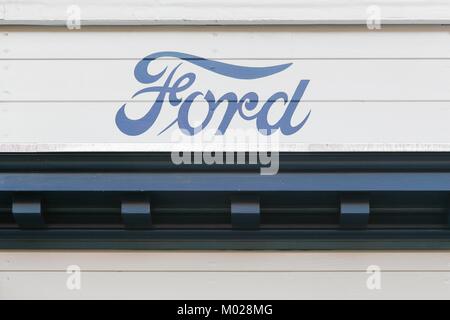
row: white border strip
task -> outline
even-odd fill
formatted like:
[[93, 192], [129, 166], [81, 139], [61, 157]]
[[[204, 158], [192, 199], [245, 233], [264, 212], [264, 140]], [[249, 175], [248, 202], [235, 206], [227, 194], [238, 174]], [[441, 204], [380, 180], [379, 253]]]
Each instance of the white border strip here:
[[[20, 144], [0, 144], [0, 153], [27, 153], [50, 152], [166, 152], [187, 151], [196, 152], [205, 151], [204, 146], [186, 146], [182, 147], [176, 144], [172, 145], [168, 144], [124, 143], [69, 143], [65, 144], [55, 143], [22, 143]], [[381, 144], [282, 144], [277, 151], [282, 152], [450, 152], [450, 143], [423, 144], [413, 143], [385, 143]], [[270, 147], [259, 146], [259, 149], [246, 147], [236, 148], [226, 148], [222, 145], [215, 147], [209, 144], [206, 151], [230, 151], [241, 152], [272, 151]]]
[[269, 25], [284, 24], [296, 25], [335, 24], [360, 24], [365, 25], [367, 21], [373, 18], [374, 8], [379, 9], [381, 24], [450, 24], [450, 3], [445, 0], [295, 0], [282, 0], [278, 1], [268, 0], [125, 0], [121, 1], [83, 0], [27, 0], [18, 2], [13, 0], [3, 0], [0, 4], [0, 24], [7, 25], [66, 25], [67, 21], [73, 18], [73, 6], [79, 8], [81, 25], [258, 25], [265, 24]]

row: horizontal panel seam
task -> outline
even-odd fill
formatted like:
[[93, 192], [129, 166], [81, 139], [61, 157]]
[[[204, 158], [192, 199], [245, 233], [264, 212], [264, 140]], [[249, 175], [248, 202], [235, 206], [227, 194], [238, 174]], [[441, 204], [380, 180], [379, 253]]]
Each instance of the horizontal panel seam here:
[[[81, 268], [81, 273], [331, 273], [329, 272], [338, 273], [366, 273], [366, 269], [344, 270], [333, 269], [327, 270], [238, 270], [240, 269], [232, 270], [133, 270], [129, 269], [117, 270], [88, 270]], [[450, 269], [448, 270], [421, 269], [415, 270], [387, 270], [381, 269], [381, 273], [421, 273], [425, 272], [430, 273], [450, 273]], [[11, 269], [0, 270], [0, 274], [12, 272], [19, 273], [66, 273], [66, 270], [54, 269], [56, 270], [45, 270], [21, 269], [19, 270]]]
[[[419, 60], [423, 61], [450, 60], [450, 57], [303, 57], [299, 58], [285, 57], [276, 57], [264, 58], [260, 57], [256, 58], [252, 57], [242, 58], [231, 58], [209, 57], [201, 57], [205, 59], [225, 61], [240, 61], [244, 60], [253, 61], [301, 61], [305, 60], [318, 61], [339, 61], [343, 60], [368, 61], [374, 60], [385, 61], [393, 60], [398, 61], [398, 60], [403, 61]], [[92, 58], [88, 57], [80, 58], [0, 58], [0, 61], [138, 61], [142, 60], [145, 56], [132, 58]], [[181, 59], [171, 58], [157, 58], [158, 61], [178, 61]], [[185, 58], [183, 60], [189, 61], [202, 60], [200, 59], [193, 59]]]
[[[402, 99], [394, 100], [396, 99], [389, 100], [367, 99], [357, 99], [353, 100], [339, 99], [331, 99], [329, 100], [299, 100], [297, 102], [320, 103], [339, 103], [343, 102], [350, 103], [369, 103], [373, 102], [386, 103], [398, 102], [405, 103], [419, 103], [426, 102], [433, 103], [450, 102], [450, 99], [429, 99], [406, 100]], [[0, 104], [7, 103], [146, 103], [157, 102], [154, 100], [141, 100], [136, 99], [132, 100], [0, 100]], [[273, 102], [280, 101], [280, 103], [285, 104], [279, 100], [259, 100], [259, 102]], [[197, 101], [200, 103], [205, 103], [208, 101]], [[164, 102], [169, 102], [169, 100], [164, 100]], [[226, 104], [226, 101], [223, 101], [224, 105]], [[297, 100], [291, 100], [296, 102]]]

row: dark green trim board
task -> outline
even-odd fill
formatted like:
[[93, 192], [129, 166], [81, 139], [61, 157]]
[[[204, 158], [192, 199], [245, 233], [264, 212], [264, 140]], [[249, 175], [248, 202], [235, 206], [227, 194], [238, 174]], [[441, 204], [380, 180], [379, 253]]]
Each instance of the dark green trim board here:
[[168, 153], [19, 153], [15, 154], [0, 154], [0, 249], [200, 249], [317, 250], [344, 249], [348, 250], [371, 249], [450, 249], [449, 207], [450, 175], [450, 153], [284, 153], [280, 155], [280, 173], [272, 176], [262, 176], [257, 165], [173, 165]]
[[1, 232], [0, 243], [0, 249], [90, 249], [159, 250], [290, 250], [411, 250], [427, 250], [450, 249], [450, 232], [441, 230], [406, 230], [373, 230], [369, 231], [315, 230], [306, 231], [278, 230], [257, 231], [193, 230], [184, 231], [180, 230], [159, 231], [153, 230], [135, 230], [131, 231], [121, 230], [49, 230], [35, 231], [25, 230], [19, 231], [7, 230]]

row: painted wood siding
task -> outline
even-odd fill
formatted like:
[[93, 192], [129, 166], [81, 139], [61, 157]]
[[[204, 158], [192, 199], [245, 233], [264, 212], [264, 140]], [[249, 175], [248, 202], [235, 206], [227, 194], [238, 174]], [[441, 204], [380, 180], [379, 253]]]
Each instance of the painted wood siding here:
[[[21, 27], [3, 26], [0, 35], [0, 111], [0, 139], [3, 146], [26, 145], [11, 150], [53, 150], [66, 143], [73, 144], [63, 150], [83, 150], [83, 144], [98, 150], [109, 144], [116, 144], [115, 148], [126, 150], [124, 143], [132, 144], [129, 150], [156, 151], [171, 151], [176, 144], [170, 143], [171, 134], [158, 134], [172, 119], [177, 117], [178, 107], [166, 107], [153, 129], [140, 135], [131, 137], [119, 131], [114, 120], [120, 107], [127, 102], [126, 113], [132, 118], [139, 118], [148, 111], [155, 98], [146, 95], [130, 98], [144, 86], [136, 80], [133, 72], [137, 63], [148, 54], [163, 51], [176, 51], [230, 64], [256, 67], [291, 64], [289, 68], [278, 75], [252, 81], [230, 80], [186, 63], [180, 65], [180, 70], [198, 72], [196, 83], [191, 89], [210, 90], [218, 96], [232, 90], [239, 97], [256, 90], [262, 103], [278, 90], [292, 94], [299, 80], [306, 79], [310, 81], [293, 121], [298, 122], [311, 112], [308, 122], [297, 134], [280, 137], [281, 151], [450, 151], [450, 131], [447, 120], [450, 116], [450, 37], [450, 26], [392, 26], [373, 31], [363, 26], [281, 26], [137, 27], [86, 27], [77, 32], [55, 27]], [[181, 62], [171, 57], [158, 59], [154, 69], [167, 67], [170, 71]], [[285, 109], [282, 101], [276, 101], [268, 116], [275, 122]], [[254, 128], [254, 124], [235, 117], [229, 128]], [[192, 108], [194, 117], [204, 118], [205, 110], [198, 100]], [[210, 127], [218, 126], [225, 109], [223, 105], [212, 120]], [[188, 91], [179, 95], [185, 99]]]
[[[73, 251], [69, 252], [21, 251], [2, 251], [0, 255], [0, 299], [17, 299], [21, 298], [38, 299], [92, 299], [99, 298], [122, 299], [310, 299], [318, 298], [324, 299], [392, 299], [396, 298], [429, 299], [447, 299], [450, 294], [450, 253], [445, 251], [421, 252], [275, 252], [144, 252], [140, 251], [124, 252], [92, 252]], [[79, 266], [81, 270], [81, 290], [70, 290], [65, 286], [68, 278], [67, 266]], [[372, 273], [367, 273], [367, 267], [380, 267], [381, 275], [381, 290], [368, 290], [366, 283]]]
[[3, 0], [0, 3], [0, 23], [7, 24], [22, 24], [65, 25], [67, 19], [79, 14], [84, 25], [97, 25], [126, 24], [130, 25], [179, 24], [251, 24], [365, 24], [379, 15], [382, 24], [441, 24], [450, 22], [450, 4], [445, 0], [289, 0], [276, 1], [270, 0], [114, 0], [107, 1], [97, 0], [29, 0], [25, 1]]

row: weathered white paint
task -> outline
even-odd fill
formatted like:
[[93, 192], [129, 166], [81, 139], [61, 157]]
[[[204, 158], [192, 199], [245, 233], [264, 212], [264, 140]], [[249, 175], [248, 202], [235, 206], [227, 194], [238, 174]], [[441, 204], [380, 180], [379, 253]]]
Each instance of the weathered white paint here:
[[450, 295], [450, 286], [448, 282], [450, 272], [387, 272], [383, 274], [382, 290], [368, 290], [366, 286], [368, 275], [364, 272], [231, 272], [224, 273], [210, 272], [87, 272], [82, 275], [81, 290], [67, 290], [66, 283], [68, 275], [64, 272], [1, 272], [0, 277], [0, 298], [9, 299], [134, 299], [176, 300], [245, 299], [249, 300], [294, 299], [335, 299], [339, 300], [350, 299], [422, 299], [427, 300], [448, 299]]
[[3, 0], [0, 4], [0, 24], [65, 25], [68, 18], [73, 18], [74, 11], [68, 8], [76, 4], [80, 9], [82, 24], [86, 25], [113, 24], [151, 25], [160, 24], [309, 24], [366, 24], [368, 19], [373, 19], [373, 15], [379, 12], [382, 24], [441, 24], [450, 22], [450, 4], [444, 0], [289, 0], [276, 1], [268, 0], [114, 0], [107, 1], [97, 0], [29, 0], [23, 1]]
[[131, 271], [137, 272], [144, 271], [152, 272], [169, 271], [189, 272], [194, 271], [208, 271], [223, 272], [240, 271], [244, 272], [257, 271], [275, 271], [282, 272], [295, 271], [300, 272], [315, 271], [319, 272], [324, 271], [334, 272], [339, 271], [366, 271], [367, 267], [373, 264], [378, 265], [382, 270], [391, 272], [404, 271], [422, 271], [427, 272], [450, 271], [450, 251], [300, 251], [139, 251], [86, 251], [72, 250], [68, 251], [56, 250], [50, 251], [28, 250], [0, 251], [0, 272], [12, 271], [16, 272], [27, 271], [53, 271], [58, 272], [65, 271], [67, 266], [75, 264], [85, 271], [106, 271], [110, 272]]
[[[9, 299], [146, 299], [448, 299], [450, 292], [450, 253], [446, 251], [418, 252], [342, 252], [336, 251], [314, 252], [222, 252], [168, 252], [72, 251], [68, 252], [54, 251], [1, 251], [0, 256], [0, 298]], [[67, 275], [66, 267], [77, 264], [81, 269], [81, 291], [72, 291], [66, 288]], [[381, 290], [367, 290], [366, 281], [370, 274], [366, 273], [367, 268], [374, 265], [381, 268]]]
[[[280, 151], [450, 151], [450, 128], [447, 124], [450, 114], [450, 26], [433, 26], [387, 27], [379, 31], [370, 31], [363, 27], [315, 27], [309, 26], [217, 27], [145, 27], [85, 28], [80, 31], [68, 31], [64, 28], [34, 27], [1, 27], [0, 46], [0, 151], [138, 151], [206, 150], [212, 148], [227, 150], [263, 150], [268, 143], [275, 143]], [[309, 79], [310, 83], [294, 116], [294, 122], [299, 122], [311, 111], [310, 119], [299, 132], [290, 136], [274, 135], [271, 141], [261, 140], [258, 146], [227, 146], [219, 136], [205, 146], [196, 141], [175, 141], [176, 125], [163, 134], [158, 135], [177, 115], [179, 109], [165, 102], [160, 117], [151, 129], [139, 136], [126, 136], [116, 127], [115, 116], [119, 108], [127, 102], [126, 115], [135, 118], [143, 117], [155, 100], [154, 93], [131, 98], [134, 93], [147, 86], [138, 82], [132, 74], [138, 61], [149, 54], [161, 51], [178, 51], [232, 64], [248, 66], [266, 66], [293, 63], [288, 69], [270, 77], [253, 80], [230, 79], [204, 70], [187, 62], [183, 62], [176, 73], [194, 72], [198, 75], [193, 86], [178, 96], [184, 98], [195, 89], [204, 92], [210, 90], [218, 97], [231, 90], [241, 97], [247, 92], [255, 91], [261, 100], [253, 115], [273, 93], [282, 90], [290, 96], [301, 79]], [[162, 58], [152, 63], [151, 72], [158, 72], [164, 68], [172, 69], [181, 61], [174, 58]], [[255, 121], [245, 121], [236, 115], [228, 128], [256, 130]], [[195, 101], [190, 119], [204, 119], [208, 107], [205, 102]], [[225, 102], [217, 110], [207, 130], [214, 130], [219, 125], [227, 106]], [[278, 100], [271, 109], [268, 120], [275, 122], [285, 110], [285, 105]]]
[[0, 29], [0, 58], [13, 60], [22, 59], [30, 60], [39, 59], [51, 60], [62, 59], [116, 59], [139, 60], [149, 53], [159, 50], [189, 52], [213, 59], [306, 59], [425, 59], [450, 58], [450, 26], [387, 26], [379, 30], [370, 30], [362, 26], [209, 26], [205, 27], [193, 26], [163, 26], [141, 27], [136, 26], [96, 27], [84, 27], [79, 30], [68, 30], [64, 28], [5, 26]]

